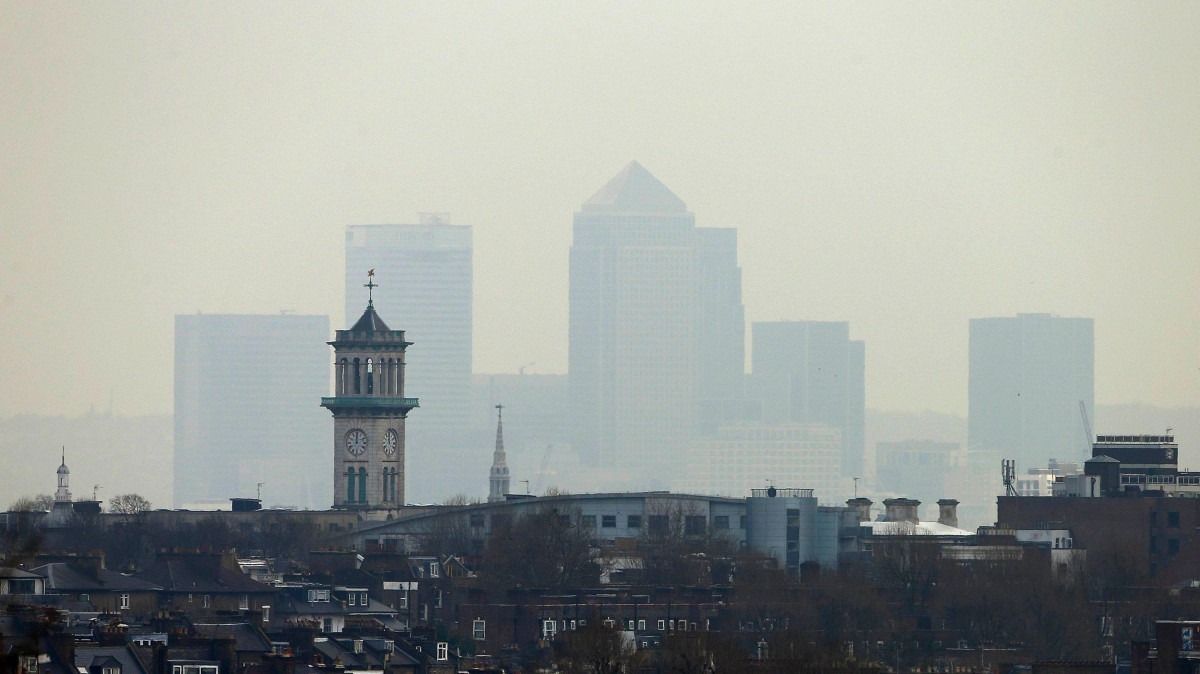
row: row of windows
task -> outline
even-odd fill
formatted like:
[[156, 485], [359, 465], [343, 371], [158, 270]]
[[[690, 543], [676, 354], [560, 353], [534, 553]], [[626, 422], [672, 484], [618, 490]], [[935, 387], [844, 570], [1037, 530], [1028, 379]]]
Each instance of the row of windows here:
[[[707, 518], [702, 515], [689, 515], [684, 518], [685, 533], [697, 535], [705, 533]], [[650, 515], [648, 521], [650, 530], [656, 532], [666, 531], [670, 524], [670, 517], [666, 515]], [[717, 530], [730, 530], [730, 515], [717, 515], [712, 517], [712, 529]], [[599, 526], [605, 529], [616, 528], [618, 524], [618, 515], [612, 514], [599, 515]], [[631, 529], [641, 529], [643, 525], [643, 515], [630, 514], [626, 516], [626, 528]], [[472, 528], [482, 528], [486, 525], [484, 513], [472, 513], [469, 517], [469, 523]], [[581, 515], [580, 524], [586, 527], [597, 528], [597, 515]], [[511, 516], [504, 514], [494, 514], [493, 519], [493, 526], [499, 526]], [[745, 529], [745, 516], [739, 516], [739, 527]], [[569, 523], [569, 518], [563, 515], [564, 523]]]
[[[360, 467], [356, 470], [351, 466], [345, 474], [346, 478], [346, 502], [367, 502], [367, 483], [368, 475], [366, 467]], [[392, 468], [384, 468], [382, 478], [383, 502], [394, 502], [398, 500], [397, 490], [398, 480], [398, 469]]]
[[[587, 619], [557, 621], [552, 619], [542, 620], [542, 638], [552, 638], [560, 631], [575, 630], [579, 627], [586, 627]], [[698, 631], [699, 627], [697, 622], [690, 622], [686, 620], [664, 619], [657, 619], [657, 631]], [[646, 632], [648, 620], [644, 619], [627, 619], [620, 622], [625, 630]], [[603, 620], [603, 624], [607, 627], [612, 628], [618, 626], [618, 621], [610, 617]], [[708, 629], [707, 620], [704, 629]], [[484, 622], [480, 619], [475, 622]]]

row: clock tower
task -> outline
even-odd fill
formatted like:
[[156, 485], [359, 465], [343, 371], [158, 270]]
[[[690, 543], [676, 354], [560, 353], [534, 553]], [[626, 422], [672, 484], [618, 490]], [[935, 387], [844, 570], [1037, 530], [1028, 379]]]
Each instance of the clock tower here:
[[364, 313], [350, 329], [336, 331], [335, 340], [329, 343], [335, 351], [335, 396], [322, 398], [321, 405], [332, 412], [334, 419], [334, 508], [370, 510], [389, 510], [404, 505], [404, 426], [407, 413], [418, 406], [418, 399], [404, 397], [405, 348], [412, 344], [405, 341], [403, 330], [390, 330], [373, 308], [374, 269], [368, 272], [369, 301]]

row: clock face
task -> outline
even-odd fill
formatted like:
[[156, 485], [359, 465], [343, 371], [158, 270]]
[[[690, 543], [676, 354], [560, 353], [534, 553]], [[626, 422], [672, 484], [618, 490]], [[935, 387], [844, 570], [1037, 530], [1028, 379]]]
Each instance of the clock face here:
[[365, 432], [359, 429], [353, 429], [346, 434], [346, 447], [348, 452], [352, 455], [357, 457], [363, 454], [367, 448], [367, 436]]
[[396, 454], [398, 439], [398, 433], [393, 429], [389, 429], [386, 433], [383, 445], [385, 454], [390, 457]]

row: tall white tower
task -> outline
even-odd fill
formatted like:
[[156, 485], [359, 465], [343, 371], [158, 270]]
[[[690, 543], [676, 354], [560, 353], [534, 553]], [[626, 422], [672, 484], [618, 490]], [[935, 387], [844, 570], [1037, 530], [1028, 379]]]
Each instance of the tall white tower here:
[[[334, 342], [328, 342], [335, 350], [335, 396], [322, 398], [321, 405], [331, 411], [334, 417], [334, 508], [381, 510], [396, 508], [404, 503], [404, 426], [407, 413], [418, 405], [418, 399], [404, 397], [405, 350], [411, 343], [404, 340], [404, 331], [389, 329], [375, 311], [370, 293], [368, 305], [358, 321], [348, 330], [337, 330]], [[370, 292], [376, 287], [371, 269], [366, 286]]]
[[489, 502], [505, 501], [505, 495], [509, 493], [510, 485], [509, 469], [506, 464], [506, 458], [503, 440], [502, 417], [503, 405], [499, 404], [495, 406], [498, 411], [498, 419], [493, 462], [489, 477]]
[[60, 466], [57, 470], [57, 487], [54, 499], [56, 503], [64, 502], [68, 503], [72, 501], [72, 497], [69, 488], [69, 477], [70, 473], [69, 469], [65, 464], [65, 446], [62, 455], [62, 461]]

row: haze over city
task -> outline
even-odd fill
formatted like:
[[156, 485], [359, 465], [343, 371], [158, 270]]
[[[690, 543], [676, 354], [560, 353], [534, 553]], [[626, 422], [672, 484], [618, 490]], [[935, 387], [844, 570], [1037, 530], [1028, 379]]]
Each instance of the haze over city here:
[[746, 320], [849, 320], [852, 338], [866, 342], [866, 405], [872, 409], [966, 413], [968, 319], [1031, 312], [1095, 318], [1095, 402], [1200, 405], [1200, 266], [1197, 262], [1200, 168], [1199, 7], [1193, 3], [821, 5], [810, 3], [617, 6], [433, 4], [92, 5], [16, 2], [0, 6], [0, 169], [5, 193], [0, 202], [0, 341], [9, 351], [0, 370], [0, 418], [19, 414], [76, 415], [93, 408], [156, 415], [172, 410], [173, 315], [199, 312], [328, 314], [335, 329], [356, 318], [342, 315], [345, 226], [414, 220], [419, 211], [445, 212], [474, 230], [474, 372], [565, 373], [567, 358], [567, 263], [573, 212], [620, 169], [636, 159], [688, 204], [698, 226], [737, 228]]

